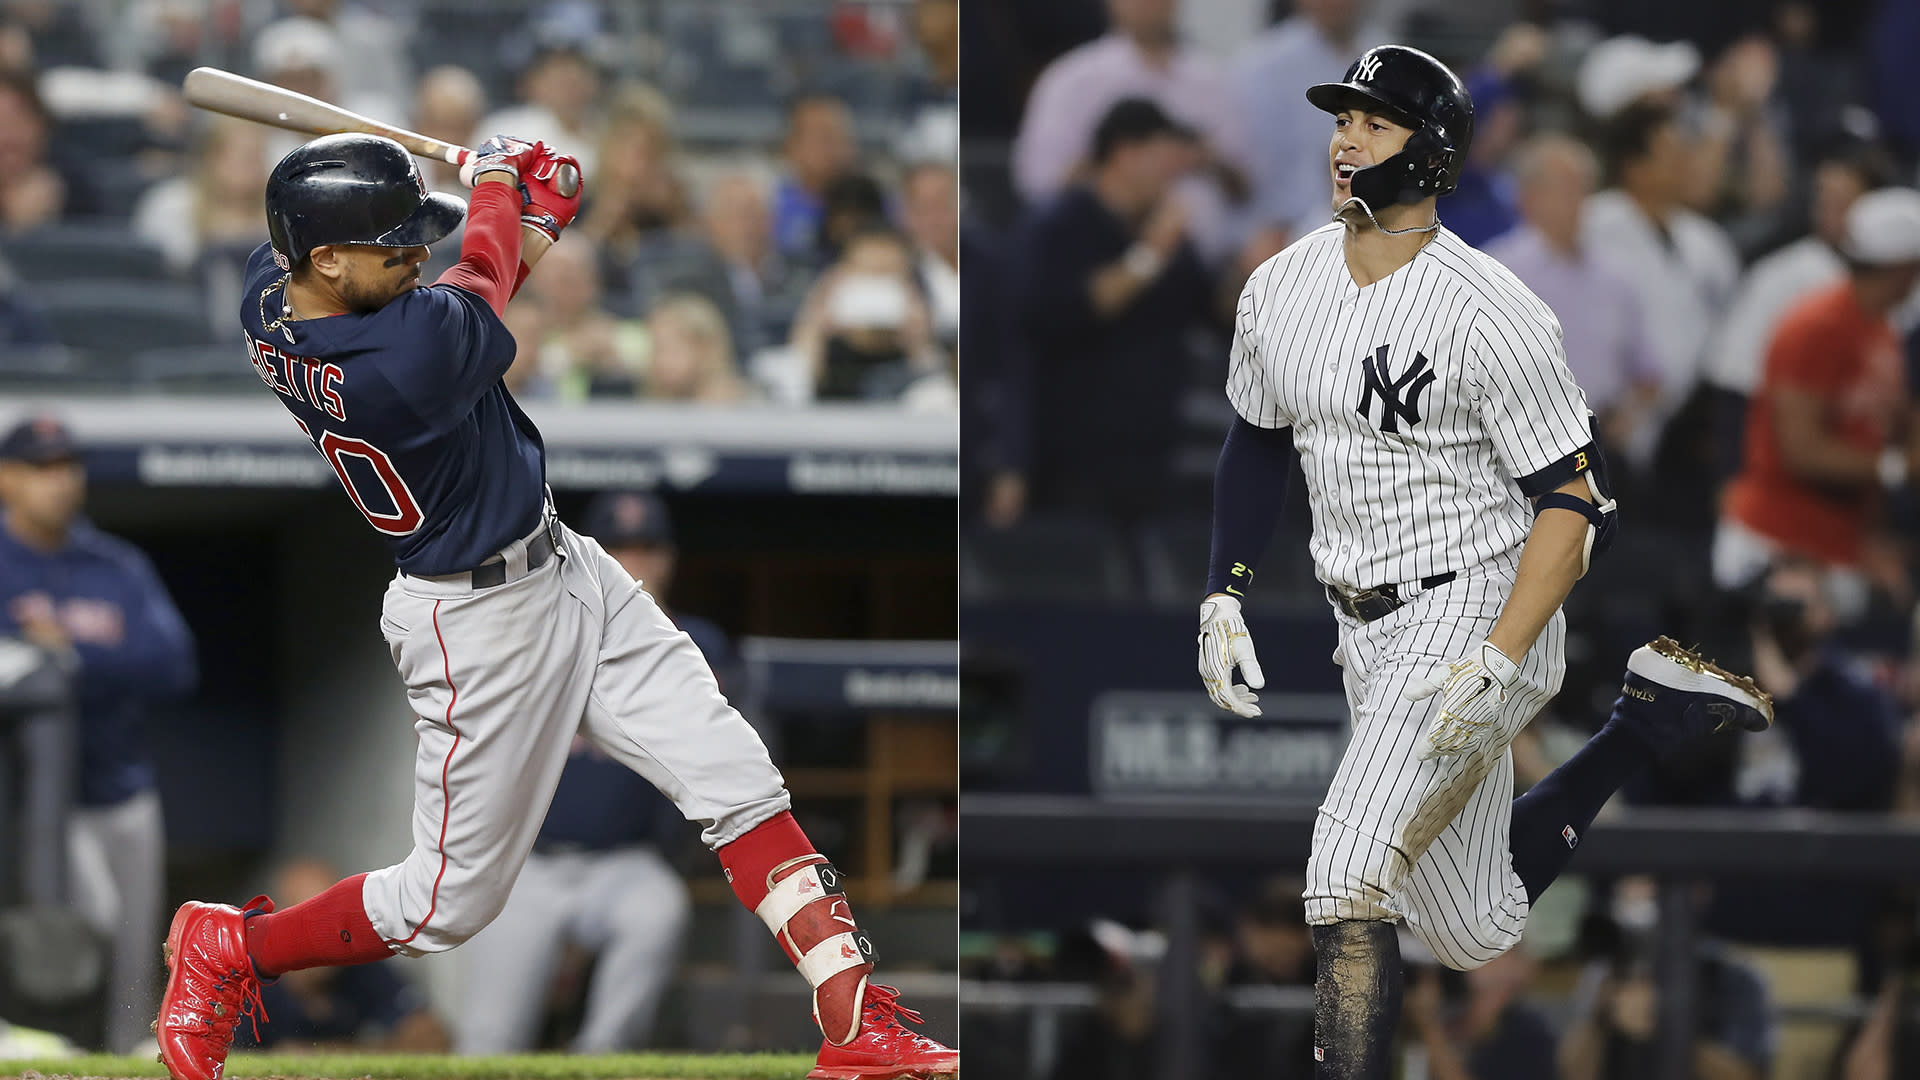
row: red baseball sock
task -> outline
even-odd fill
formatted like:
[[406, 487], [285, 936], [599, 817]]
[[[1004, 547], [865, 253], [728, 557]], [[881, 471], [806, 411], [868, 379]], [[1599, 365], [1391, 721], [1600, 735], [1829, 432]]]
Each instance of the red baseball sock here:
[[717, 854], [725, 869], [728, 880], [741, 903], [750, 911], [756, 911], [770, 889], [769, 876], [774, 869], [785, 863], [810, 856], [824, 862], [789, 812], [781, 812], [718, 850]]
[[345, 879], [316, 896], [283, 911], [252, 916], [246, 920], [247, 947], [258, 974], [267, 977], [311, 967], [359, 965], [387, 958], [392, 953], [366, 916], [362, 895], [363, 873]]

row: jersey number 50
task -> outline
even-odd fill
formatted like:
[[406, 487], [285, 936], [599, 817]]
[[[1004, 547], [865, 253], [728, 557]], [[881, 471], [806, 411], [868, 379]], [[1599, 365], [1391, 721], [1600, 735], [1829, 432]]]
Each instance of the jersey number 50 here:
[[[405, 536], [416, 530], [423, 520], [423, 514], [408, 488], [389, 458], [383, 451], [361, 439], [343, 436], [331, 431], [323, 431], [317, 446], [332, 468], [352, 501], [375, 529], [386, 535]], [[384, 490], [386, 499], [394, 508], [393, 513], [381, 513], [371, 509], [358, 489], [345, 461], [346, 457], [356, 457], [366, 462]], [[311, 431], [296, 418], [302, 429], [311, 438]]]

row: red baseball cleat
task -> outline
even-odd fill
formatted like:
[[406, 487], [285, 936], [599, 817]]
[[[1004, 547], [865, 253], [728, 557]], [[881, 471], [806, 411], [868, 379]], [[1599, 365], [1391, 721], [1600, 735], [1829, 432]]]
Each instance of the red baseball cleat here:
[[272, 902], [263, 896], [249, 903], [245, 911], [226, 905], [189, 902], [176, 911], [163, 951], [169, 977], [154, 1030], [159, 1046], [159, 1059], [175, 1080], [220, 1080], [239, 1018], [260, 1015], [260, 984], [247, 950], [244, 920], [247, 911], [272, 912]]
[[840, 1046], [824, 1041], [814, 1068], [807, 1075], [807, 1080], [959, 1080], [959, 1052], [900, 1025], [899, 1017], [917, 1025], [925, 1021], [916, 1011], [898, 1005], [898, 989], [868, 982], [865, 991], [860, 1030], [852, 1040]]

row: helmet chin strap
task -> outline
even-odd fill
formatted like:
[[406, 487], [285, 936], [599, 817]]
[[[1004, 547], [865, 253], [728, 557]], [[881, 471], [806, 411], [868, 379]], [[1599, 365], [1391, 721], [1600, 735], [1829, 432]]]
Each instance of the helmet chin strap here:
[[1349, 196], [1334, 213], [1333, 220], [1340, 220], [1348, 209], [1357, 204], [1377, 231], [1385, 235], [1394, 236], [1412, 233], [1429, 233], [1438, 231], [1441, 224], [1437, 216], [1429, 224], [1412, 226], [1399, 229], [1386, 229], [1378, 221], [1367, 202], [1358, 196]]

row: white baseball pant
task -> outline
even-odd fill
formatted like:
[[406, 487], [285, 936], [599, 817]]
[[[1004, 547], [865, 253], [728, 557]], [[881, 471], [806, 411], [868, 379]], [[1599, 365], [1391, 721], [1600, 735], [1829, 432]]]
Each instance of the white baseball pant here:
[[1384, 617], [1364, 624], [1338, 611], [1339, 643], [1332, 659], [1341, 666], [1352, 718], [1352, 736], [1316, 820], [1304, 894], [1308, 923], [1321, 926], [1344, 920], [1401, 920], [1446, 966], [1467, 971], [1493, 959], [1519, 941], [1530, 908], [1524, 887], [1512, 868], [1508, 841], [1514, 775], [1508, 744], [1560, 688], [1564, 674], [1565, 615], [1557, 611], [1524, 659], [1498, 720], [1500, 737], [1482, 753], [1420, 761], [1417, 746], [1439, 706], [1439, 694], [1411, 702], [1403, 694], [1409, 682], [1463, 655], [1489, 633], [1513, 585], [1517, 552], [1463, 571], [1455, 580], [1423, 592], [1416, 582], [1401, 591], [1406, 604]]
[[686, 818], [703, 824], [703, 841], [717, 849], [791, 806], [783, 780], [758, 735], [722, 696], [706, 661], [688, 636], [673, 626], [655, 602], [598, 543], [556, 523], [561, 555], [527, 573], [527, 537], [506, 548], [507, 584], [475, 591], [465, 575], [441, 579], [396, 575], [386, 593], [381, 624], [417, 717], [413, 850], [400, 863], [367, 875], [362, 892], [368, 919], [396, 953], [413, 956], [448, 950], [467, 940], [500, 913], [542, 823], [576, 733], [641, 775], [673, 801]]

